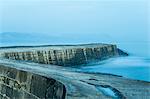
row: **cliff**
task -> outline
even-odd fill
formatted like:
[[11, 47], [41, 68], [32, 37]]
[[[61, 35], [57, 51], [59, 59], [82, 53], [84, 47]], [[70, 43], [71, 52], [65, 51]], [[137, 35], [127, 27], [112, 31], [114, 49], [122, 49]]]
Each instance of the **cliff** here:
[[127, 54], [120, 50], [119, 51], [116, 45], [106, 44], [84, 44], [82, 45], [58, 45], [40, 46], [36, 46], [20, 47], [0, 48], [0, 51], [1, 57], [9, 59], [22, 60], [28, 61], [45, 64], [50, 64], [64, 66], [73, 66], [77, 65], [86, 64], [92, 61], [99, 61], [104, 59], [121, 55], [127, 55]]

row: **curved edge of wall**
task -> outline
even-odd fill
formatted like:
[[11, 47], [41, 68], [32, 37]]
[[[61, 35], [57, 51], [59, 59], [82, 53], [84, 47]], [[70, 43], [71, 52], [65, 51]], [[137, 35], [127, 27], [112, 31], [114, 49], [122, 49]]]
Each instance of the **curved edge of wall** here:
[[14, 69], [16, 68], [12, 68], [0, 65], [0, 99], [65, 99], [66, 94], [66, 90], [65, 86], [61, 83], [52, 78], [49, 78], [35, 74], [25, 71]]

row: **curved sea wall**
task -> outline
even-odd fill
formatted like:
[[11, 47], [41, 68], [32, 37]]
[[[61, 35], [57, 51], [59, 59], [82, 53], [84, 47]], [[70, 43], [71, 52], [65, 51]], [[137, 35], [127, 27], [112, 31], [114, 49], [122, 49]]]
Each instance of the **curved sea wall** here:
[[[106, 44], [86, 44], [82, 45], [75, 45], [41, 46], [37, 46], [15, 47], [1, 47], [0, 50], [0, 99], [150, 99], [150, 82], [135, 80], [130, 79], [115, 75], [102, 73], [89, 73], [74, 71], [72, 71], [72, 68], [64, 67], [63, 66], [70, 66], [77, 65], [86, 64], [92, 61], [98, 61], [109, 58], [114, 57], [128, 55], [128, 54], [117, 48], [116, 45]], [[55, 65], [49, 65], [53, 63]], [[55, 66], [60, 64], [61, 66]], [[43, 64], [36, 64], [41, 63]]]
[[150, 99], [150, 82], [143, 81], [130, 79], [115, 75], [102, 73], [88, 73], [82, 72], [72, 71], [72, 68], [67, 68], [60, 66], [33, 63], [25, 62], [21, 62], [16, 60], [0, 59], [0, 99], [65, 99], [118, 99]]
[[123, 52], [120, 53], [120, 49], [119, 51], [116, 45], [106, 44], [86, 44], [84, 45], [77, 45], [71, 46], [68, 45], [54, 46], [32, 47], [22, 47], [6, 48], [2, 48], [0, 49], [1, 53], [1, 57], [7, 58], [8, 59], [23, 60], [30, 61], [38, 63], [46, 64], [50, 64], [64, 66], [72, 66], [77, 65], [86, 64], [92, 61], [97, 61], [112, 57], [122, 55], [120, 54], [124, 55], [127, 54]]

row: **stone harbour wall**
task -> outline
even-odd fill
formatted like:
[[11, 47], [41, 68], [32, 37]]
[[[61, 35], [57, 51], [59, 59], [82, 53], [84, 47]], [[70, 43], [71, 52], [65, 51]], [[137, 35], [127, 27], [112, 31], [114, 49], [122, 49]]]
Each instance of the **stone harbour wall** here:
[[14, 53], [13, 51], [11, 52], [7, 51], [3, 53], [1, 53], [1, 57], [3, 57], [9, 59], [20, 60], [24, 60], [39, 63], [46, 64], [50, 64], [64, 66], [73, 66], [77, 65], [86, 64], [92, 61], [97, 61], [112, 57], [117, 56], [119, 55], [118, 50], [116, 46], [117, 45], [106, 45], [104, 46], [100, 45], [96, 45], [93, 47], [77, 47], [60, 49], [49, 49], [45, 50], [44, 47], [42, 50], [40, 49], [24, 51], [17, 51], [17, 49]]

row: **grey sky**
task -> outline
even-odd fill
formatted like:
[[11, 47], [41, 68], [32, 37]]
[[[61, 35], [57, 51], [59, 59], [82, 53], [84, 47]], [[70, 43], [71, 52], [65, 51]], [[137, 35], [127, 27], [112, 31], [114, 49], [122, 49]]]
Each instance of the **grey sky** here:
[[[54, 35], [64, 37], [66, 36], [72, 38], [73, 40], [82, 39], [87, 40], [87, 41], [91, 39], [96, 41], [103, 41], [105, 42], [110, 40], [110, 42], [131, 41], [148, 41], [149, 30], [148, 19], [149, 10], [148, 6], [149, 0], [1, 0], [0, 6], [1, 10], [0, 17], [0, 32], [8, 32], [31, 33], [41, 33], [45, 35]], [[106, 39], [108, 40], [103, 40]]]

